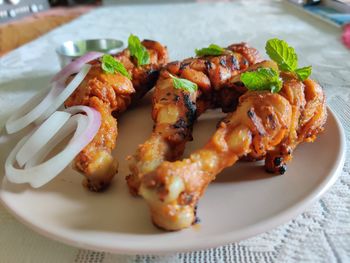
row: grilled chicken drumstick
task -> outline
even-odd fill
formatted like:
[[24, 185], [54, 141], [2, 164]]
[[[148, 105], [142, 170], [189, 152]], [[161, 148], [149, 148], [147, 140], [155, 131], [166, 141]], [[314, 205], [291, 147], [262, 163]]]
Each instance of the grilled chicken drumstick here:
[[117, 162], [113, 156], [112, 151], [115, 147], [118, 132], [117, 127], [117, 120], [112, 116], [125, 111], [132, 101], [136, 101], [144, 95], [149, 90], [153, 87], [158, 77], [160, 68], [168, 61], [168, 55], [166, 47], [155, 41], [145, 40], [141, 42], [148, 52], [150, 57], [150, 61], [147, 65], [138, 66], [136, 59], [132, 56], [128, 48], [114, 56], [119, 61], [122, 63], [131, 76], [131, 80], [125, 76], [117, 72], [111, 74], [103, 71], [101, 67], [101, 63], [98, 59], [90, 63], [92, 66], [88, 74], [73, 94], [69, 97], [65, 103], [66, 108], [76, 105], [86, 105], [94, 108], [100, 112], [102, 121], [100, 129], [91, 143], [85, 147], [75, 159], [75, 168], [85, 176], [84, 185], [92, 191], [101, 191], [107, 187], [117, 171]]
[[299, 81], [293, 73], [281, 73], [283, 84], [282, 90], [278, 93], [272, 93], [268, 91], [249, 91], [239, 98], [239, 104], [236, 110], [228, 115], [218, 126], [217, 131], [203, 148], [192, 153], [189, 157], [181, 161], [169, 162], [165, 161], [159, 165], [157, 169], [145, 175], [142, 179], [140, 193], [148, 202], [151, 212], [153, 222], [158, 226], [167, 230], [178, 230], [188, 227], [194, 223], [196, 218], [196, 206], [198, 201], [211, 181], [215, 179], [216, 175], [225, 168], [231, 166], [243, 156], [250, 155], [255, 158], [266, 158], [266, 167], [270, 172], [285, 173], [285, 163], [291, 159], [293, 151], [298, 144], [305, 141], [310, 142], [315, 140], [317, 134], [322, 131], [327, 117], [324, 94], [321, 87], [312, 80]]
[[[243, 94], [247, 89], [231, 84], [233, 79], [241, 72], [246, 70], [249, 66], [259, 61], [260, 58], [256, 49], [250, 47], [244, 43], [234, 44], [225, 49], [224, 54], [217, 56], [205, 56], [187, 59], [181, 62], [174, 62], [170, 63], [162, 70], [153, 95], [153, 102], [152, 117], [155, 123], [151, 137], [144, 144], [140, 145], [135, 155], [129, 158], [131, 161], [130, 166], [131, 174], [127, 178], [127, 182], [131, 193], [137, 195], [139, 191], [140, 181], [144, 174], [150, 173], [154, 170], [164, 161], [174, 161], [181, 157], [184, 151], [186, 142], [192, 140], [192, 129], [193, 123], [197, 117], [207, 109], [221, 107], [225, 112], [234, 109], [237, 104], [239, 96]], [[175, 88], [173, 83], [172, 76], [175, 76], [189, 80], [198, 85], [198, 89], [195, 93]]]

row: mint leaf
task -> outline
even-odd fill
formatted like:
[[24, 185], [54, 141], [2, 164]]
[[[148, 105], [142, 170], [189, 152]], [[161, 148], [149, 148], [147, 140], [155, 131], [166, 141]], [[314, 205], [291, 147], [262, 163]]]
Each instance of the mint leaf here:
[[307, 79], [311, 74], [312, 70], [312, 67], [310, 66], [306, 66], [308, 67], [299, 68], [295, 70], [295, 72], [300, 80], [303, 81]]
[[282, 81], [279, 76], [278, 72], [270, 68], [260, 68], [255, 71], [250, 71], [242, 73], [240, 79], [248, 90], [270, 90], [272, 93], [276, 93], [280, 91], [282, 87]]
[[186, 79], [180, 78], [177, 77], [171, 74], [169, 74], [173, 81], [173, 84], [176, 89], [182, 89], [189, 92], [193, 92], [197, 91], [198, 87], [197, 84], [194, 83]]
[[129, 73], [126, 69], [122, 63], [117, 60], [112, 56], [107, 54], [106, 54], [102, 56], [102, 62], [101, 66], [104, 71], [108, 73], [113, 74], [116, 72], [118, 72], [124, 76], [125, 76], [130, 79], [131, 79], [131, 77]]
[[287, 71], [294, 72], [294, 71], [297, 67], [298, 62], [298, 58], [294, 48], [289, 46], [288, 43], [282, 40], [275, 38], [276, 39], [271, 39], [267, 41], [265, 48], [266, 52], [272, 60], [274, 60], [282, 71]]
[[294, 73], [298, 76], [299, 80], [303, 81], [310, 76], [312, 70], [311, 66], [301, 68], [297, 68], [298, 66], [298, 58], [294, 48], [289, 46], [287, 42], [274, 38], [276, 39], [271, 39], [267, 41], [265, 48], [266, 52], [272, 60], [274, 60], [278, 65], [280, 70], [284, 71], [288, 71]]
[[221, 55], [224, 53], [225, 49], [215, 44], [212, 44], [208, 46], [210, 47], [199, 49], [195, 49], [195, 52], [197, 56], [206, 56], [210, 55], [214, 56]]
[[132, 34], [131, 34], [128, 39], [128, 48], [130, 52], [131, 56], [135, 57], [137, 61], [138, 66], [140, 66], [145, 65], [150, 63], [150, 57], [149, 53], [145, 47], [141, 44], [140, 39], [136, 36]]

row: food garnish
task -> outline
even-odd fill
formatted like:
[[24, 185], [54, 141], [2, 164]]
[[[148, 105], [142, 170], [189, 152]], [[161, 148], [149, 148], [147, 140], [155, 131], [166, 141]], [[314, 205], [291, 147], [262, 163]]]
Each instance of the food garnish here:
[[240, 79], [248, 90], [269, 90], [273, 93], [275, 93], [279, 92], [282, 87], [282, 81], [279, 76], [278, 72], [271, 68], [259, 68], [255, 71], [250, 71], [243, 73], [242, 74]]
[[312, 69], [311, 65], [303, 68], [298, 68], [298, 57], [293, 47], [290, 47], [286, 41], [275, 38], [267, 41], [265, 48], [266, 52], [272, 60], [274, 60], [278, 65], [280, 70], [288, 72], [294, 72], [302, 82], [310, 76]]
[[[42, 186], [50, 181], [60, 173], [74, 158], [95, 136], [101, 124], [101, 117], [99, 112], [92, 108], [85, 106], [74, 106], [62, 111], [56, 111], [33, 132], [26, 136], [17, 144], [8, 157], [5, 163], [5, 169], [8, 180], [14, 183], [29, 183], [32, 187], [37, 188]], [[75, 133], [65, 148], [48, 160], [42, 162], [54, 148], [72, 132]], [[16, 162], [20, 168], [16, 167]], [[79, 114], [82, 112], [86, 114]]]
[[[8, 157], [5, 163], [5, 169], [8, 180], [15, 183], [29, 183], [33, 187], [39, 187], [47, 183], [59, 174], [74, 158], [86, 145], [90, 143], [98, 131], [101, 124], [101, 118], [100, 113], [91, 107], [83, 106], [78, 106], [70, 107], [62, 111], [56, 111], [73, 92], [75, 91], [91, 69], [91, 65], [85, 64], [91, 61], [102, 56], [103, 53], [91, 52], [75, 60], [64, 68], [54, 76], [51, 83], [51, 87], [40, 92], [26, 103], [11, 116], [6, 122], [5, 126], [8, 134], [15, 133], [31, 125], [37, 125], [34, 129], [17, 144]], [[45, 160], [46, 156], [64, 139], [73, 132], [75, 132], [73, 137], [62, 151], [58, 153], [48, 160]], [[65, 83], [68, 77], [75, 73], [77, 75], [66, 85]]]
[[150, 63], [150, 57], [149, 53], [145, 47], [142, 44], [139, 38], [136, 36], [132, 34], [131, 34], [128, 39], [128, 48], [130, 52], [131, 56], [135, 57], [137, 61], [138, 66], [140, 66], [145, 65]]
[[[281, 71], [290, 72], [296, 74], [299, 80], [303, 81], [309, 77], [312, 70], [311, 66], [301, 68], [297, 68], [298, 66], [298, 58], [294, 48], [289, 46], [285, 41], [275, 38], [267, 41], [265, 48], [266, 52], [272, 60], [277, 63], [278, 67]], [[282, 87], [282, 82], [279, 76], [279, 72], [271, 68], [259, 68], [254, 71], [249, 71], [241, 74], [240, 80], [241, 80], [248, 90], [269, 90], [273, 93], [276, 93], [280, 91]]]
[[124, 76], [130, 79], [131, 79], [131, 76], [122, 63], [109, 54], [106, 54], [102, 56], [102, 61], [101, 66], [104, 71], [111, 74], [118, 72]]
[[311, 74], [312, 70], [312, 66], [306, 66], [308, 67], [299, 68], [294, 71], [297, 75], [299, 79], [303, 81], [307, 79]]
[[[78, 61], [76, 60], [64, 68], [63, 68], [61, 72], [54, 76], [51, 89], [44, 89], [26, 103], [16, 111], [11, 116], [6, 122], [5, 126], [8, 133], [11, 134], [19, 131], [33, 123], [39, 123], [46, 119], [61, 106], [64, 101], [70, 96], [79, 85], [88, 73], [91, 67], [90, 65], [84, 65], [83, 60]], [[81, 69], [71, 82], [65, 87], [64, 80], [71, 75], [77, 73], [76, 69], [79, 67], [80, 64]]]
[[52, 78], [51, 82], [66, 80], [70, 75], [77, 73], [80, 71], [83, 65], [95, 59], [99, 58], [104, 54], [100, 52], [89, 52], [85, 54], [85, 55], [74, 60], [69, 64], [67, 65]]
[[224, 53], [225, 49], [215, 44], [212, 44], [208, 46], [208, 47], [200, 49], [195, 49], [195, 52], [197, 56], [215, 56], [222, 55]]
[[176, 89], [181, 89], [190, 92], [195, 92], [198, 88], [197, 84], [194, 83], [186, 79], [180, 78], [177, 77], [171, 74], [169, 74], [171, 77], [173, 81], [173, 84]]

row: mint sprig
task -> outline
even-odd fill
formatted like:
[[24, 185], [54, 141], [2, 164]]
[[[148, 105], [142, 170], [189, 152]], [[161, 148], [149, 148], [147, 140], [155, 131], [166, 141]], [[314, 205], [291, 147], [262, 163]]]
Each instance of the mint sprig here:
[[312, 67], [310, 66], [306, 66], [308, 67], [299, 68], [294, 71], [297, 75], [299, 79], [303, 81], [308, 78], [311, 74], [312, 70]]
[[[272, 60], [276, 62], [278, 66], [279, 70], [289, 72], [296, 74], [299, 79], [303, 81], [309, 77], [313, 68], [310, 66], [298, 68], [298, 57], [293, 47], [290, 47], [285, 41], [275, 38], [267, 41], [265, 48], [266, 52]], [[257, 70], [245, 72], [241, 74], [240, 79], [248, 90], [268, 90], [273, 93], [278, 93], [281, 89], [283, 84], [281, 79], [279, 76], [279, 72], [271, 68], [258, 68]]]
[[298, 57], [293, 47], [290, 47], [286, 41], [275, 38], [267, 41], [265, 48], [266, 52], [272, 60], [274, 60], [278, 65], [280, 70], [295, 73], [301, 81], [307, 79], [310, 75], [312, 70], [311, 66], [300, 68], [298, 68]]
[[208, 47], [200, 49], [195, 49], [195, 52], [197, 56], [208, 56], [210, 55], [215, 56], [222, 55], [224, 53], [225, 49], [215, 44], [212, 44], [208, 46]]
[[282, 71], [293, 71], [296, 69], [297, 65], [298, 58], [296, 53], [295, 52], [294, 48], [288, 46], [288, 45], [285, 41], [274, 38], [276, 39], [271, 39], [267, 41], [265, 48], [266, 52], [272, 60], [274, 60]]
[[171, 74], [169, 74], [172, 79], [174, 87], [174, 88], [179, 89], [181, 89], [189, 92], [193, 92], [197, 91], [198, 87], [197, 84], [190, 81], [186, 79], [180, 78], [177, 77]]
[[282, 81], [279, 76], [278, 72], [271, 68], [259, 68], [255, 71], [251, 71], [245, 72], [241, 74], [240, 79], [248, 90], [268, 90], [273, 93], [276, 93], [280, 91], [282, 87]]
[[131, 56], [135, 57], [137, 61], [138, 66], [140, 66], [145, 65], [150, 63], [150, 56], [148, 51], [142, 44], [139, 38], [136, 36], [132, 34], [131, 34], [128, 39], [128, 48], [130, 52]]
[[101, 66], [104, 71], [111, 74], [115, 74], [117, 72], [130, 79], [131, 79], [131, 76], [122, 63], [114, 58], [114, 57], [108, 54], [106, 54], [102, 56], [102, 61]]

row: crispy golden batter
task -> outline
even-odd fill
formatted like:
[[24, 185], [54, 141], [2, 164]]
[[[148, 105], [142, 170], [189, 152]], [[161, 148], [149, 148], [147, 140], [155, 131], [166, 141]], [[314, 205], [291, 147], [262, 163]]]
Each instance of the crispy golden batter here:
[[[192, 131], [193, 123], [197, 117], [207, 109], [212, 108], [220, 107], [225, 111], [234, 109], [237, 104], [239, 96], [247, 90], [244, 87], [232, 84], [232, 80], [241, 72], [247, 69], [249, 65], [255, 63], [260, 60], [256, 49], [249, 47], [244, 43], [232, 45], [226, 49], [224, 54], [220, 56], [208, 56], [186, 59], [180, 63], [178, 61], [170, 63], [162, 70], [153, 95], [153, 104], [152, 115], [155, 125], [151, 136], [144, 144], [140, 145], [135, 155], [131, 157], [130, 168], [131, 174], [127, 178], [127, 182], [131, 193], [137, 195], [139, 191], [140, 181], [144, 174], [150, 173], [155, 169], [164, 161], [173, 161], [178, 159], [183, 153], [187, 141], [192, 140]], [[187, 79], [197, 84], [199, 89], [195, 92], [190, 92], [174, 88], [172, 79], [170, 74]]]
[[164, 161], [155, 170], [143, 176], [139, 192], [145, 198], [149, 205], [154, 223], [158, 226], [167, 230], [177, 230], [188, 227], [196, 221], [196, 206], [198, 201], [211, 181], [225, 168], [231, 166], [242, 157], [249, 155], [253, 158], [266, 158], [266, 169], [272, 172], [285, 173], [285, 163], [290, 161], [292, 152], [299, 143], [313, 141], [318, 133], [322, 131], [327, 117], [324, 94], [321, 87], [312, 80], [300, 81], [292, 74], [282, 73], [283, 87], [280, 93], [274, 94], [267, 91], [249, 91], [239, 98], [239, 104], [236, 110], [228, 114], [226, 118], [218, 124], [218, 129], [209, 141], [203, 148], [192, 153], [189, 158], [174, 162]]
[[83, 81], [72, 95], [65, 102], [66, 107], [77, 105], [86, 105], [94, 108], [100, 112], [102, 119], [101, 127], [92, 142], [84, 148], [81, 152], [75, 159], [75, 168], [86, 176], [84, 185], [93, 191], [101, 191], [107, 187], [117, 171], [117, 162], [113, 156], [112, 151], [115, 147], [116, 140], [118, 132], [117, 127], [117, 120], [112, 116], [125, 111], [132, 101], [136, 101], [142, 97], [147, 91], [153, 87], [163, 64], [167, 62], [168, 57], [166, 48], [157, 42], [149, 40], [145, 40], [141, 43], [146, 47], [150, 54], [151, 64], [138, 67], [136, 61], [131, 57], [128, 49], [124, 50], [115, 56], [118, 60], [122, 62], [133, 78], [131, 81], [126, 77], [118, 73], [113, 74], [105, 73], [101, 68], [101, 64], [99, 60], [93, 60], [91, 69]]

